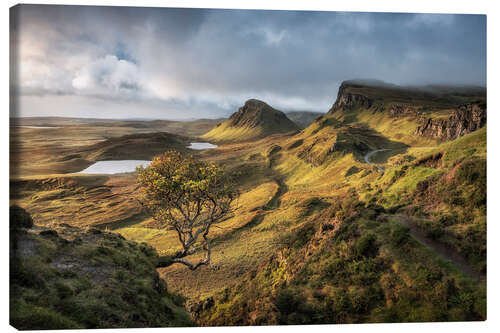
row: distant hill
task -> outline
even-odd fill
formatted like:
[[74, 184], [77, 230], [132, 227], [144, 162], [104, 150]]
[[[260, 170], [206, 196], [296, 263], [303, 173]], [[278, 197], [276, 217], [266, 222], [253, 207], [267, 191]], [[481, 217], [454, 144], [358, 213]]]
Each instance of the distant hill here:
[[190, 139], [180, 135], [163, 132], [157, 132], [155, 133], [139, 133], [116, 137], [111, 138], [83, 148], [75, 149], [74, 155], [64, 157], [66, 158], [85, 157], [85, 159], [92, 161], [114, 160], [127, 159], [139, 159], [150, 160], [156, 155], [164, 152], [169, 149], [174, 149], [182, 151], [186, 151], [186, 147], [189, 145]]
[[314, 120], [323, 115], [324, 114], [319, 112], [299, 111], [291, 111], [289, 112], [285, 112], [286, 116], [301, 128], [304, 128], [310, 125]]
[[299, 130], [299, 127], [282, 112], [273, 108], [264, 102], [254, 99], [250, 99], [235, 113], [226, 121], [218, 125], [202, 137], [209, 140], [224, 142], [230, 142], [243, 141], [261, 138], [272, 134], [292, 132]]
[[155, 120], [127, 119], [107, 119], [85, 118], [53, 117], [10, 117], [10, 126], [13, 128], [23, 126], [38, 126], [73, 127], [94, 127], [101, 128], [105, 127], [118, 128], [122, 127], [144, 131], [159, 131], [188, 136], [198, 136], [204, 134], [216, 125], [227, 118], [209, 119], [185, 120], [163, 120], [159, 119]]

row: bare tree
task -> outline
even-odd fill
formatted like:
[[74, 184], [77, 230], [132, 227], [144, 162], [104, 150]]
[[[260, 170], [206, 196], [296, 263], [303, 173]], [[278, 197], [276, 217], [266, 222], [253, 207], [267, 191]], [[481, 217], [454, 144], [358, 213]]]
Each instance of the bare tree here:
[[[140, 202], [152, 216], [160, 227], [171, 229], [176, 232], [182, 248], [171, 256], [161, 256], [157, 267], [165, 267], [177, 263], [181, 263], [193, 270], [210, 263], [211, 249], [209, 234], [211, 225], [226, 217], [231, 210], [231, 203], [237, 194], [228, 175], [219, 167], [212, 163], [206, 163], [195, 159], [191, 156], [187, 156], [175, 151], [170, 151], [154, 158], [149, 167], [138, 169], [138, 178], [142, 191]], [[200, 247], [205, 253], [205, 257], [194, 264], [185, 258], [195, 253]]]

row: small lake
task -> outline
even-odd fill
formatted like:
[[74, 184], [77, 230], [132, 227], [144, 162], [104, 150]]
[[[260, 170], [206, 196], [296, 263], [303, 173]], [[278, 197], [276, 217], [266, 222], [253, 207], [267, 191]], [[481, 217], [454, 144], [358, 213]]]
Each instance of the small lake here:
[[91, 174], [114, 174], [121, 173], [134, 172], [138, 166], [142, 166], [147, 167], [151, 161], [141, 160], [118, 160], [114, 161], [99, 161], [95, 163], [87, 168], [78, 173]]
[[217, 145], [205, 142], [192, 142], [188, 148], [196, 150], [212, 149], [217, 147]]

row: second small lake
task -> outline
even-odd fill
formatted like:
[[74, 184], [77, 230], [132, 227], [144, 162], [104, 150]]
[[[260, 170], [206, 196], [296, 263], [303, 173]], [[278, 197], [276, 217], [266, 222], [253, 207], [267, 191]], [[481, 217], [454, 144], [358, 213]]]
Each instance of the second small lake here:
[[197, 150], [212, 149], [217, 147], [217, 145], [205, 142], [192, 142], [188, 148]]
[[118, 160], [114, 161], [99, 161], [93, 164], [87, 168], [78, 173], [91, 174], [116, 174], [121, 173], [134, 172], [139, 165], [145, 167], [149, 165], [151, 161], [141, 160]]

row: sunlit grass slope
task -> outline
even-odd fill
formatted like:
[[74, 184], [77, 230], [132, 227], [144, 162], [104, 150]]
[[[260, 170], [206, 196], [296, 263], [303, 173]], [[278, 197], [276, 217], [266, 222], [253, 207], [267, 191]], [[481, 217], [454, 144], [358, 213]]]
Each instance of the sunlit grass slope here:
[[263, 128], [257, 127], [235, 127], [226, 122], [225, 122], [215, 127], [207, 133], [201, 136], [202, 138], [213, 141], [229, 142], [240, 141], [249, 141], [253, 139], [257, 139], [263, 136], [264, 132]]

